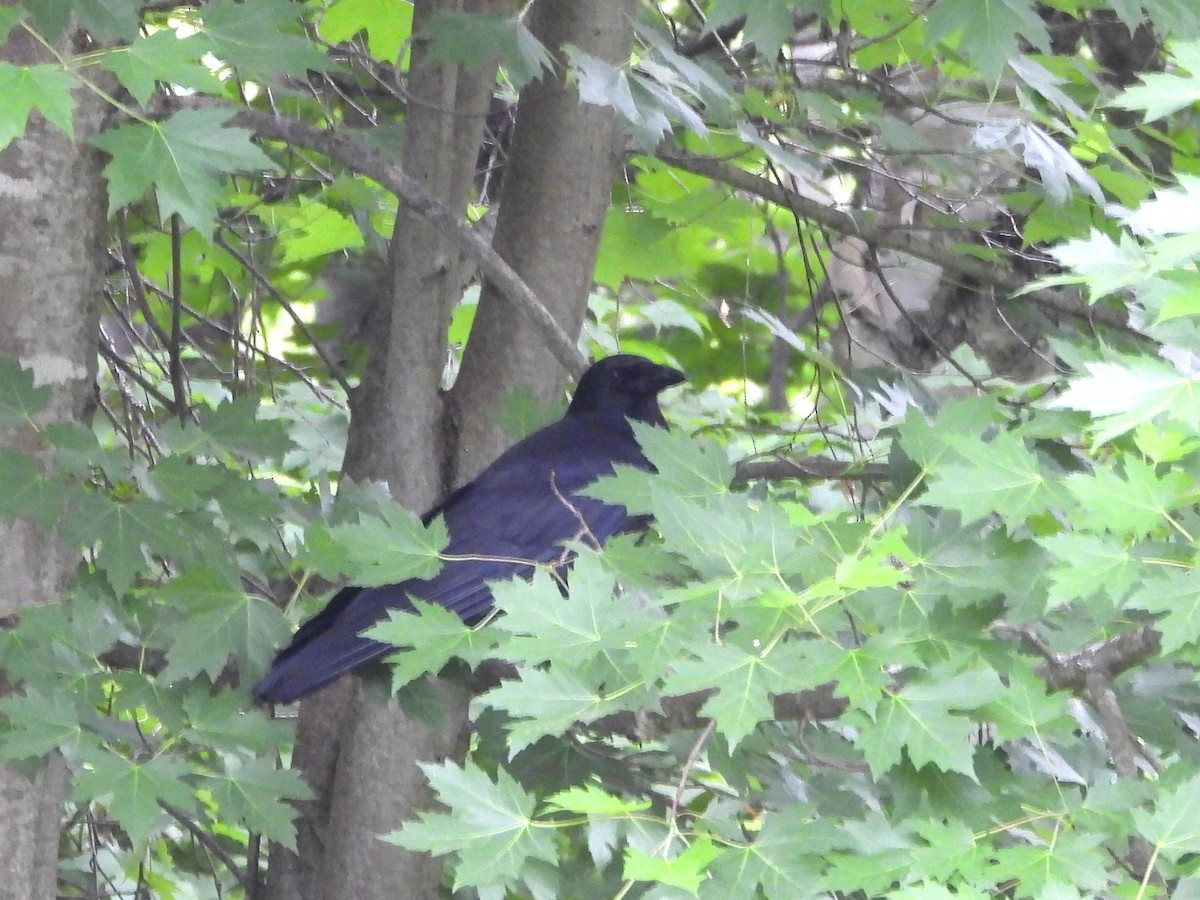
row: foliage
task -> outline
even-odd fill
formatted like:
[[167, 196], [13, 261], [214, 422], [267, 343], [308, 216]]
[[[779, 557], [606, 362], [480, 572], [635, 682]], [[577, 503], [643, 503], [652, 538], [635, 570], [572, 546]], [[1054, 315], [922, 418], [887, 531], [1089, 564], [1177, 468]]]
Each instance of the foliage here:
[[[509, 660], [521, 673], [475, 697], [470, 758], [424, 766], [442, 807], [396, 827], [386, 840], [450, 857], [448, 882], [482, 896], [1163, 896], [1196, 892], [1200, 631], [1198, 562], [1200, 154], [1195, 119], [1200, 16], [1186, 2], [866, 1], [713, 0], [706, 31], [674, 4], [642, 5], [637, 58], [619, 66], [570, 50], [565, 60], [585, 102], [611, 106], [638, 141], [604, 231], [585, 345], [671, 357], [689, 371], [693, 387], [669, 403], [674, 432], [638, 432], [659, 474], [622, 471], [593, 490], [655, 519], [650, 537], [579, 552], [565, 599], [549, 574], [495, 588], [504, 615], [471, 629], [437, 607], [391, 618], [373, 633], [398, 645], [392, 683], [407, 698], [450, 661]], [[74, 89], [101, 91], [123, 116], [93, 142], [107, 154], [114, 260], [95, 425], [41, 425], [46, 391], [13, 361], [0, 361], [0, 429], [29, 431], [32, 453], [0, 452], [0, 517], [27, 517], [82, 551], [78, 575], [62, 603], [30, 608], [0, 634], [0, 660], [15, 691], [0, 700], [0, 758], [20, 764], [57, 751], [70, 768], [72, 813], [62, 844], [63, 894], [238, 895], [262, 839], [291, 845], [302, 780], [286, 767], [292, 727], [250, 703], [247, 691], [293, 626], [322, 603], [324, 578], [382, 582], [431, 571], [445, 537], [366, 488], [336, 485], [345, 436], [346, 379], [326, 366], [332, 346], [357, 378], [358, 357], [322, 329], [316, 307], [348, 265], [368, 271], [389, 231], [394, 198], [344, 162], [256, 136], [235, 114], [246, 104], [342, 129], [355, 117], [403, 120], [403, 93], [381, 88], [402, 76], [413, 21], [406, 4], [367, 0], [306, 4], [220, 0], [176, 8], [96, 0], [72, 8], [98, 42], [86, 52], [29, 67], [0, 63], [0, 145], [20, 137], [32, 115], [70, 133]], [[1002, 151], [1029, 171], [993, 204], [1021, 226], [1008, 244], [938, 208], [932, 228], [952, 235], [958, 256], [1029, 277], [1070, 311], [1040, 319], [1053, 365], [1023, 384], [990, 377], [965, 349], [928, 373], [847, 373], [826, 340], [835, 308], [817, 309], [837, 216], [850, 207], [872, 225], [868, 177], [896, 159], [928, 163], [933, 194]], [[436, 19], [422, 36], [447, 63], [501, 64], [506, 90], [535, 79], [551, 60], [519, 17]], [[940, 99], [989, 109], [970, 146], [938, 151], [894, 102], [905, 71], [930, 75]], [[1166, 43], [1161, 66], [1122, 91], [1070, 24], [1141, 27]], [[752, 456], [836, 458], [837, 478], [743, 480], [735, 463]], [[68, 24], [64, 4], [33, 1], [0, 11], [0, 32], [23, 28], [49, 45]], [[679, 163], [685, 152], [728, 164], [721, 177]], [[767, 398], [783, 352], [787, 385], [781, 405]], [[473, 310], [469, 292], [451, 328], [457, 343]], [[386, 149], [395, 137], [382, 126], [362, 141]], [[715, 53], [690, 50], [725, 25]], [[731, 179], [758, 175], [759, 193]]]

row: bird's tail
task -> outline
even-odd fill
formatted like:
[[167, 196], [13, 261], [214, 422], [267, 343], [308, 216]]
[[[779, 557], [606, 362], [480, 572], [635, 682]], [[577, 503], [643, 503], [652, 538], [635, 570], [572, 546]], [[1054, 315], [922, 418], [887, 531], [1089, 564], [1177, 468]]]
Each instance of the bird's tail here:
[[366, 663], [381, 658], [396, 649], [392, 646], [360, 637], [356, 634], [348, 635], [323, 635], [279, 655], [268, 672], [254, 687], [254, 695], [260, 702], [282, 704], [294, 702], [328, 685], [344, 674]]

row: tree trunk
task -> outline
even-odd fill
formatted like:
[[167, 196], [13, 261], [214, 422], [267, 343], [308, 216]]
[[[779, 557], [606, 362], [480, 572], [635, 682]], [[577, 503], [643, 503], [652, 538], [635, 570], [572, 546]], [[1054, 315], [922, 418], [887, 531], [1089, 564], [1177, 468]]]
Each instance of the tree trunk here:
[[[447, 723], [438, 729], [404, 716], [395, 700], [382, 704], [367, 695], [353, 679], [345, 679], [302, 703], [294, 762], [314, 790], [317, 799], [302, 805], [297, 854], [272, 847], [269, 900], [367, 900], [396, 897], [400, 884], [407, 898], [437, 897], [441, 862], [405, 851], [378, 839], [433, 800], [417, 763], [458, 755], [466, 717], [467, 695], [451, 685], [434, 686], [446, 695]], [[367, 370], [352, 400], [353, 413], [343, 473], [351, 479], [387, 481], [392, 497], [414, 510], [424, 510], [446, 491], [446, 450], [440, 393], [450, 312], [461, 296], [461, 260], [453, 242], [402, 202], [398, 211], [390, 252], [392, 304], [376, 311]], [[476, 70], [440, 65], [430, 59], [427, 43], [417, 38], [412, 45], [402, 166], [447, 208], [465, 210], [474, 173], [474, 165], [495, 80], [495, 69]], [[428, 2], [414, 5], [414, 35], [438, 12], [499, 12], [507, 5], [497, 0]]]
[[[625, 138], [610, 107], [582, 104], [576, 91], [565, 84], [561, 47], [568, 44], [616, 65], [630, 58], [635, 4], [629, 0], [598, 3], [585, 0], [539, 0], [534, 9], [529, 27], [559, 61], [556, 71], [527, 86], [521, 94], [514, 138], [504, 179], [493, 246], [533, 289], [568, 335], [578, 335], [586, 314], [596, 255]], [[468, 481], [504, 449], [506, 441], [493, 416], [506, 396], [523, 384], [547, 404], [560, 397], [566, 374], [534, 331], [517, 327], [518, 316], [499, 293], [485, 284], [453, 395], [458, 445], [455, 482]]]
[[[102, 126], [106, 106], [92, 93], [79, 91], [72, 139], [34, 112], [25, 135], [0, 152], [0, 332], [0, 351], [13, 356], [32, 372], [36, 383], [51, 388], [49, 405], [35, 417], [38, 424], [88, 418], [93, 393], [103, 279], [106, 201], [101, 174], [102, 158], [86, 143]], [[0, 895], [5, 900], [41, 900], [55, 896], [59, 831], [66, 772], [61, 759], [51, 757], [33, 773], [0, 765]], [[0, 525], [0, 575], [6, 587], [0, 595], [0, 618], [15, 615], [25, 606], [59, 599], [79, 561], [78, 549], [64, 545], [28, 520]], [[16, 28], [0, 53], [5, 62], [21, 65], [51, 61], [49, 54], [23, 29]], [[39, 458], [43, 449], [33, 429], [22, 427], [0, 436], [4, 445]], [[71, 55], [67, 36], [58, 50]], [[10, 688], [0, 674], [0, 690]]]
[[[402, 203], [391, 248], [392, 304], [372, 327], [371, 363], [356, 394], [344, 472], [349, 478], [387, 480], [393, 497], [418, 511], [476, 473], [504, 448], [493, 414], [505, 395], [523, 383], [547, 400], [560, 393], [565, 374], [549, 352], [496, 292], [485, 288], [448, 417], [440, 395], [449, 315], [461, 292], [461, 261], [452, 244]], [[419, 763], [461, 756], [466, 747], [468, 694], [462, 686], [435, 679], [443, 721], [434, 726], [406, 717], [395, 700], [382, 704], [354, 679], [346, 679], [302, 704], [295, 759], [318, 796], [304, 807], [297, 855], [273, 849], [269, 898], [372, 900], [398, 897], [438, 897], [442, 861], [399, 849], [378, 839], [433, 803]], [[581, 105], [575, 92], [566, 88], [560, 71], [523, 90], [516, 137], [505, 176], [497, 248], [543, 299], [569, 334], [579, 333], [620, 145], [611, 109]], [[418, 40], [413, 47], [403, 167], [451, 209], [465, 209], [494, 74], [434, 66]], [[613, 62], [629, 58], [633, 4], [539, 0], [533, 18], [535, 32], [553, 52], [566, 41]], [[434, 11], [432, 5], [417, 3], [414, 34]]]

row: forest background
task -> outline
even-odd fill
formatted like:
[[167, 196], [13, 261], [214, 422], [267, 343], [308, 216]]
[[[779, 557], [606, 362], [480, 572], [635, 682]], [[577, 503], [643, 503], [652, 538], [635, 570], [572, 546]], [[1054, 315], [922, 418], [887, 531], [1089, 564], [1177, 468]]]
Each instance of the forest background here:
[[[566, 897], [1200, 897], [1200, 571], [1200, 272], [1200, 15], [1187, 0], [534, 0], [197, 1], [0, 1], [0, 623], [0, 896], [219, 898]], [[624, 471], [595, 490], [655, 519], [651, 539], [580, 550], [566, 601], [550, 577], [495, 588], [505, 614], [473, 630], [431, 607], [378, 629], [400, 647], [391, 681], [349, 679], [292, 710], [255, 707], [248, 693], [276, 650], [341, 580], [381, 584], [436, 569], [441, 535], [413, 518], [520, 436], [557, 415], [584, 360], [620, 349], [682, 367], [691, 383], [666, 399], [673, 430], [640, 432], [658, 475]]]

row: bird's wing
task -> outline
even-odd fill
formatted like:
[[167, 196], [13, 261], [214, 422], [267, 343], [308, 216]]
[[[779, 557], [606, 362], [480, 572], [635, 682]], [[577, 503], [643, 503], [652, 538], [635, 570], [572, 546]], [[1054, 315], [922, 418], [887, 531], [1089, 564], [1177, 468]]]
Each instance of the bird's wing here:
[[635, 443], [628, 445], [602, 430], [560, 427], [574, 423], [565, 419], [513, 447], [479, 477], [432, 511], [444, 516], [451, 538], [444, 552], [447, 561], [435, 577], [373, 588], [347, 588], [337, 594], [323, 611], [305, 624], [256, 688], [259, 698], [286, 703], [329, 683], [348, 670], [390, 653], [394, 647], [361, 637], [361, 632], [382, 620], [390, 609], [411, 609], [411, 596], [439, 604], [471, 623], [481, 620], [494, 605], [488, 582], [532, 573], [534, 566], [565, 562], [563, 544], [573, 540], [600, 545], [630, 524], [624, 508], [575, 494], [612, 469], [612, 459], [637, 463], [642, 459]]

